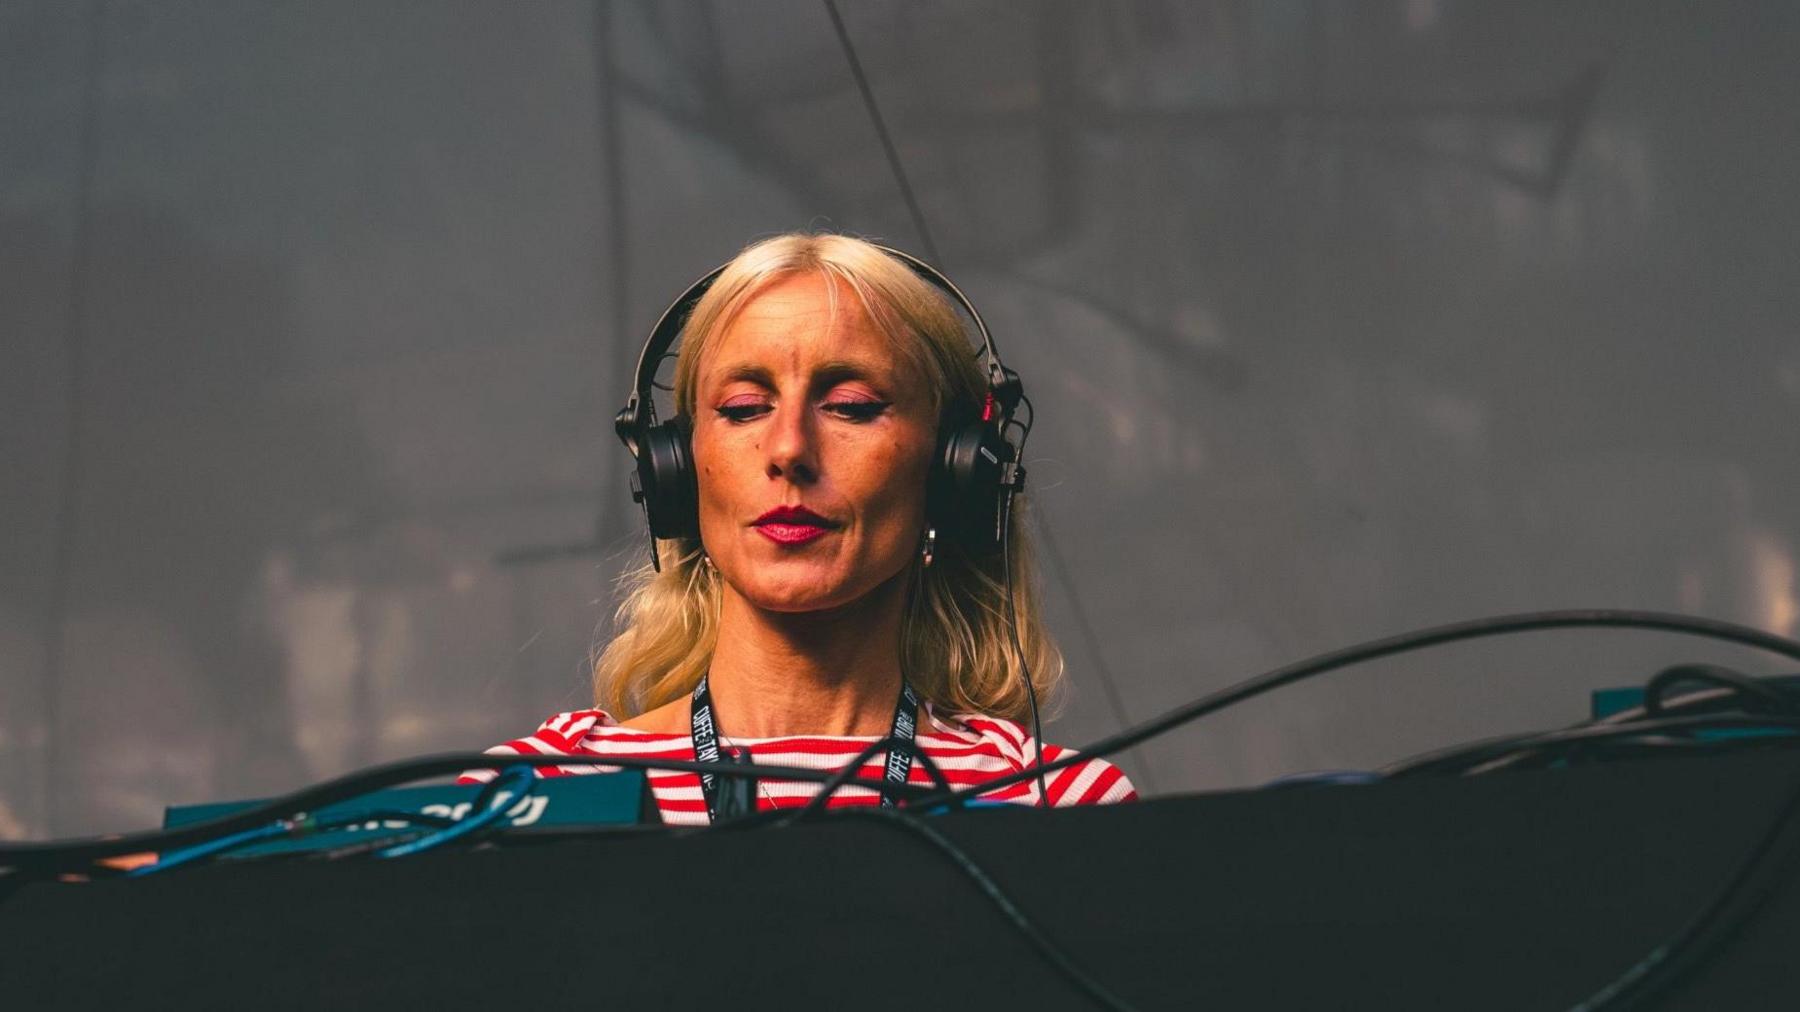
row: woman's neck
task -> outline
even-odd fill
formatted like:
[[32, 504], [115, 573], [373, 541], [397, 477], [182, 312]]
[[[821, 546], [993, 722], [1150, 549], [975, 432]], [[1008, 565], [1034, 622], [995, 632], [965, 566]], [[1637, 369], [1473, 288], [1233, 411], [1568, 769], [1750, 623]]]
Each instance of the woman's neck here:
[[762, 738], [795, 735], [884, 735], [889, 731], [900, 686], [899, 635], [904, 596], [904, 579], [900, 576], [847, 606], [823, 612], [783, 613], [761, 610], [726, 587], [721, 606], [719, 633], [708, 678], [720, 730], [728, 738]]

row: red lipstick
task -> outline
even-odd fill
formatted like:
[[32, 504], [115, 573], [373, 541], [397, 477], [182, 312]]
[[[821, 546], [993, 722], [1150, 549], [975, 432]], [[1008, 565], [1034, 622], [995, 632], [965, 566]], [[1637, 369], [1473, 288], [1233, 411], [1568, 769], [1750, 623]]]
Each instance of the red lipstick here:
[[752, 526], [776, 543], [784, 545], [799, 545], [815, 540], [834, 529], [837, 525], [802, 506], [781, 506], [767, 512], [753, 522]]

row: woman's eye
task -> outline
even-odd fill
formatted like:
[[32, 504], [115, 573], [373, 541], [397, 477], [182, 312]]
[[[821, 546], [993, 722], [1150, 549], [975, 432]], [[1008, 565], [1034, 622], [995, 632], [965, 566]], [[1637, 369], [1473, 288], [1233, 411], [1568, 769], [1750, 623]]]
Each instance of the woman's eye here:
[[881, 415], [889, 406], [888, 402], [878, 401], [828, 401], [824, 406], [827, 411], [851, 421], [869, 421]]
[[750, 421], [767, 410], [767, 405], [752, 402], [750, 403], [730, 403], [720, 406], [716, 409], [718, 414], [730, 421], [739, 423]]

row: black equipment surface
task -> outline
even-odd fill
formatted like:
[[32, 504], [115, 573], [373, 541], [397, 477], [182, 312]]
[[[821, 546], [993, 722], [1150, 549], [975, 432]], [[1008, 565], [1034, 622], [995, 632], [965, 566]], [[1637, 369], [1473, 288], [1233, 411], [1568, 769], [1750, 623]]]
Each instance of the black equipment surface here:
[[[1030, 949], [951, 862], [914, 835], [866, 820], [832, 820], [791, 828], [560, 841], [388, 861], [226, 863], [137, 880], [25, 886], [0, 905], [0, 1008], [431, 1008], [888, 1008], [1077, 1009], [1091, 1006]], [[1101, 809], [975, 811], [932, 821], [983, 864], [1038, 924], [1111, 988], [1143, 1009], [1564, 1009], [1592, 993], [1675, 933], [1726, 880], [1800, 779], [1800, 756], [1760, 752], [1451, 779], [1197, 795]], [[1792, 870], [1795, 832], [1781, 842], [1770, 898], [1740, 932], [1658, 1008], [1800, 1009], [1800, 893]]]

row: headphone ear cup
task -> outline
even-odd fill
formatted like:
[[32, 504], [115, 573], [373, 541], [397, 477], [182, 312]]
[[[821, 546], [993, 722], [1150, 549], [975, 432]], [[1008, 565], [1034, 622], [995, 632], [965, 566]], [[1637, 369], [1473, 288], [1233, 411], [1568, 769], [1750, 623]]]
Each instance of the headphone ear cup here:
[[990, 555], [1000, 549], [1002, 526], [1007, 519], [1002, 513], [1002, 467], [1013, 459], [1014, 451], [994, 426], [978, 421], [952, 427], [942, 445], [939, 462], [928, 488], [928, 513], [935, 524], [946, 529], [963, 549], [974, 556]]
[[665, 422], [647, 429], [640, 438], [638, 461], [638, 476], [649, 527], [653, 536], [660, 539], [698, 537], [697, 489], [688, 434], [678, 422]]

